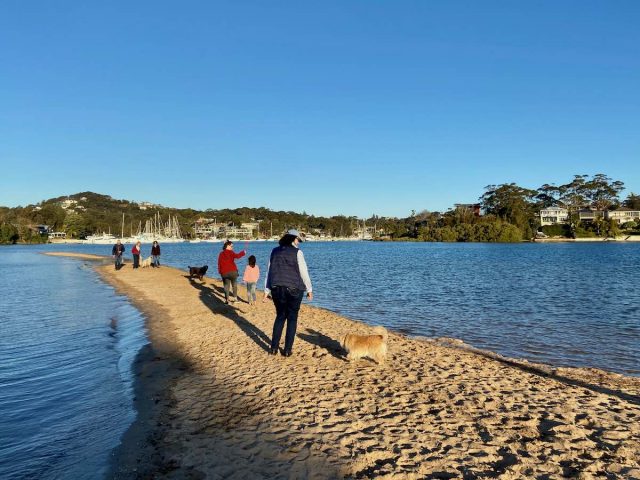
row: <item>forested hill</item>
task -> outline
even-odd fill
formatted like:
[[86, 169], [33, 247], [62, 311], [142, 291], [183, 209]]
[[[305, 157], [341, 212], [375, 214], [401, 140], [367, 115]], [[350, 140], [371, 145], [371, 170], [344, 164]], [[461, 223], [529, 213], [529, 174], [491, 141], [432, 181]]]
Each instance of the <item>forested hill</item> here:
[[52, 230], [65, 232], [68, 238], [83, 238], [94, 233], [109, 232], [120, 235], [123, 225], [124, 213], [124, 234], [129, 235], [136, 232], [140, 223], [143, 227], [146, 221], [159, 214], [163, 221], [168, 220], [169, 216], [175, 216], [186, 238], [193, 236], [193, 228], [196, 221], [201, 218], [210, 218], [219, 223], [232, 223], [239, 225], [244, 222], [260, 221], [260, 235], [268, 235], [272, 230], [276, 235], [287, 228], [296, 227], [306, 230], [321, 229], [335, 235], [350, 235], [358, 220], [354, 217], [339, 216], [321, 217], [289, 211], [275, 211], [265, 208], [208, 209], [204, 211], [191, 209], [178, 209], [150, 203], [116, 199], [109, 196], [92, 192], [81, 192], [71, 195], [44, 200], [36, 204], [12, 208], [0, 207], [0, 222], [3, 230], [15, 230], [21, 241], [37, 241], [32, 233], [37, 225], [48, 225]]

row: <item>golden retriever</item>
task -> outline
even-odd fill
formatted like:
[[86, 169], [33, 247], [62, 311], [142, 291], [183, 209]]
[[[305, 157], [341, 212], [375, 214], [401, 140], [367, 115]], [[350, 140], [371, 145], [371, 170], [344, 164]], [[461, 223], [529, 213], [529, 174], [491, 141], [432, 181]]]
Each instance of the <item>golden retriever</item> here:
[[151, 255], [150, 257], [143, 259], [140, 265], [142, 269], [143, 268], [147, 268], [151, 266], [152, 259]]
[[380, 364], [384, 363], [387, 351], [387, 330], [383, 327], [378, 326], [374, 328], [374, 334], [370, 335], [366, 335], [348, 334], [343, 337], [341, 341], [342, 348], [346, 351], [348, 360], [356, 360], [364, 357], [368, 357]]

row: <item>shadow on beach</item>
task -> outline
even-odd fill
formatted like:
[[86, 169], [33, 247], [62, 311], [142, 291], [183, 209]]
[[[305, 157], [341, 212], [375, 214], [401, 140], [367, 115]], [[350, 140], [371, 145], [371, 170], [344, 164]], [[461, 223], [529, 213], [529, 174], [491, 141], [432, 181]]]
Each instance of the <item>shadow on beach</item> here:
[[343, 354], [344, 352], [339, 342], [332, 338], [327, 336], [316, 330], [307, 328], [305, 333], [298, 333], [297, 337], [306, 342], [324, 349], [334, 357], [340, 360], [347, 361]]
[[[225, 304], [222, 299], [224, 295], [224, 288], [213, 285], [209, 286], [205, 284], [197, 282], [193, 279], [189, 278], [191, 286], [199, 290], [200, 300], [215, 314], [219, 314], [231, 320], [255, 343], [266, 352], [269, 351], [271, 339], [260, 329], [244, 317], [240, 315], [237, 309], [233, 306], [229, 304]], [[214, 293], [218, 293], [219, 297]]]
[[593, 392], [599, 393], [618, 398], [619, 399], [636, 405], [640, 405], [640, 396], [630, 394], [620, 390], [616, 390], [602, 385], [598, 385], [584, 380], [571, 378], [557, 373], [548, 371], [534, 365], [528, 365], [518, 361], [502, 357], [492, 352], [487, 352], [475, 349], [471, 349], [470, 351], [480, 356], [490, 359], [519, 370], [545, 378], [549, 378], [568, 386], [583, 388]]

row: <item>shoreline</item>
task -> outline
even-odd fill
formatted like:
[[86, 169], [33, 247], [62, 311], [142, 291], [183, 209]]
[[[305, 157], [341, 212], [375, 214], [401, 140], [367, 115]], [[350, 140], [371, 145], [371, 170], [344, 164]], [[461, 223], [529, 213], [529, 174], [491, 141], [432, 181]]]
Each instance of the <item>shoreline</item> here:
[[144, 314], [151, 343], [135, 360], [135, 405], [139, 415], [114, 455], [111, 478], [216, 478], [220, 477], [333, 478], [460, 478], [464, 472], [501, 478], [533, 478], [539, 475], [563, 476], [569, 466], [585, 478], [597, 478], [604, 473], [618, 479], [640, 475], [640, 426], [640, 379], [593, 369], [572, 369], [533, 364], [478, 350], [451, 339], [415, 339], [389, 331], [389, 354], [383, 367], [368, 361], [345, 362], [337, 339], [346, 331], [367, 332], [370, 327], [325, 310], [303, 304], [293, 358], [269, 357], [265, 352], [273, 317], [272, 304], [225, 306], [220, 302], [220, 281], [190, 281], [184, 272], [169, 267], [148, 271], [134, 271], [128, 266], [116, 273], [110, 265], [95, 267], [103, 279], [127, 297]]

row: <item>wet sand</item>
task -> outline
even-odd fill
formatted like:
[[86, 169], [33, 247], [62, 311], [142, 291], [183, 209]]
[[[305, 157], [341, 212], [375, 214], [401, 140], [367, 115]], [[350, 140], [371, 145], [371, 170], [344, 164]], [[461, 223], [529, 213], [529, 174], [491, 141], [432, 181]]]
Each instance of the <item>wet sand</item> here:
[[387, 364], [380, 366], [366, 359], [347, 363], [337, 341], [346, 332], [367, 333], [372, 328], [320, 308], [302, 305], [293, 357], [267, 355], [274, 313], [272, 303], [224, 305], [221, 284], [207, 277], [203, 282], [187, 278], [186, 272], [170, 268], [132, 270], [130, 264], [116, 273], [112, 265], [95, 267], [104, 279], [126, 295], [146, 315], [151, 345], [142, 352], [136, 364], [138, 420], [127, 433], [115, 457], [112, 478], [288, 478], [498, 478], [502, 479], [605, 478], [640, 478], [640, 380], [597, 370], [555, 368], [502, 358], [494, 354], [468, 349], [458, 341], [417, 340], [390, 331]]

